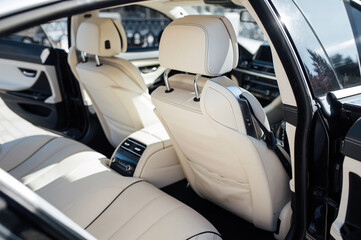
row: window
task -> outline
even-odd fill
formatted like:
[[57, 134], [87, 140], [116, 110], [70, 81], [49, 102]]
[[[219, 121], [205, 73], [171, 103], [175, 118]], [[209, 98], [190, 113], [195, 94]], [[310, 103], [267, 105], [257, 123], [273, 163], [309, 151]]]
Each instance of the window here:
[[66, 18], [62, 18], [57, 20], [41, 25], [48, 38], [48, 40], [51, 44], [53, 47], [60, 48], [66, 50], [68, 50], [68, 35], [67, 20]]
[[344, 2], [335, 0], [330, 1], [326, 0], [314, 1], [308, 0], [296, 1], [278, 0], [273, 1], [282, 21], [290, 35], [304, 66], [308, 80], [314, 96], [317, 97], [325, 96], [328, 92], [361, 85], [361, 80], [359, 62], [360, 58], [358, 54], [355, 36], [353, 34], [349, 19], [346, 11]]
[[[361, 84], [359, 64], [359, 58], [356, 44], [352, 30], [343, 1], [330, 1], [326, 0], [318, 1], [316, 5], [312, 0], [307, 1], [300, 1], [297, 3], [299, 7], [303, 12], [306, 18], [309, 22], [320, 41], [323, 47], [332, 67], [335, 72], [338, 83], [334, 88], [339, 89], [355, 86]], [[316, 62], [319, 61], [317, 54], [310, 52]], [[321, 11], [322, 8], [327, 5], [327, 11]], [[332, 26], [332, 31], [331, 29], [327, 26]], [[330, 13], [332, 13], [332, 17], [330, 17]]]
[[136, 6], [130, 6], [115, 8], [111, 9], [101, 10], [99, 14], [100, 17], [114, 18], [121, 22], [123, 26], [127, 36], [128, 48], [127, 52], [141, 51], [148, 50], [157, 50], [159, 46], [160, 37], [162, 32], [167, 25], [172, 21], [163, 14], [156, 11], [152, 9], [141, 6], [134, 5]]
[[47, 37], [44, 31], [41, 27], [42, 26], [37, 26], [19, 32], [5, 37], [2, 39], [10, 40], [16, 42], [20, 42], [28, 44], [42, 45], [47, 47], [51, 46], [50, 42]]
[[8, 36], [3, 38], [4, 39], [28, 44], [41, 45], [47, 47], [53, 47], [60, 48], [66, 50], [68, 49], [68, 40], [67, 21], [66, 17], [61, 19], [57, 20], [44, 24], [30, 28]]

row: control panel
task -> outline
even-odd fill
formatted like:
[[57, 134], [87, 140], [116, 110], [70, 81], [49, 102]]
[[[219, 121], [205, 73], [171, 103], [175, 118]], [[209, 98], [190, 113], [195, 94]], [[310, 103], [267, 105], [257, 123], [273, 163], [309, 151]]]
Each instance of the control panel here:
[[241, 87], [251, 92], [260, 101], [262, 105], [266, 105], [273, 101], [278, 95], [279, 97], [279, 92], [276, 77], [275, 77], [273, 65], [262, 62], [257, 61], [253, 61], [250, 65], [248, 69], [243, 73], [243, 79], [242, 77]]
[[118, 147], [112, 157], [110, 167], [111, 168], [121, 174], [125, 176], [133, 176], [134, 172], [139, 160], [141, 157], [147, 146], [133, 139], [129, 138], [128, 138], [120, 145]]

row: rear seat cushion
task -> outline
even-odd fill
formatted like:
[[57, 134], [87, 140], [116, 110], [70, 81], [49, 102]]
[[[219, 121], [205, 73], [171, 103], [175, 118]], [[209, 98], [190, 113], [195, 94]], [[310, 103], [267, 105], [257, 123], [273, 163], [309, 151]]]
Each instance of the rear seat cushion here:
[[10, 172], [16, 168], [38, 150], [47, 143], [55, 137], [51, 136], [39, 135], [39, 136], [25, 137], [9, 142], [0, 145], [0, 164], [1, 168], [5, 171]]
[[141, 179], [124, 177], [104, 166], [100, 160], [106, 157], [92, 150], [86, 146], [70, 139], [47, 136], [35, 136], [24, 138], [0, 145], [0, 167], [7, 171], [21, 182], [34, 191], [96, 237], [100, 239], [220, 239], [217, 231], [209, 222], [196, 212], [187, 206], [164, 193], [150, 184]]
[[202, 239], [200, 236], [206, 233], [208, 237], [203, 239], [221, 239], [218, 234], [217, 230], [199, 214], [184, 204], [161, 191], [145, 181], [138, 181], [123, 191], [114, 201], [90, 226], [85, 229], [99, 239], [140, 239], [144, 240], [159, 239]]
[[[85, 152], [91, 152], [97, 154], [92, 149], [71, 139], [44, 135], [39, 135], [35, 136], [25, 137], [0, 145], [0, 167], [21, 181], [22, 178], [34, 172], [36, 172], [60, 161], [76, 153]], [[96, 156], [102, 158], [100, 157], [106, 158], [100, 154]]]

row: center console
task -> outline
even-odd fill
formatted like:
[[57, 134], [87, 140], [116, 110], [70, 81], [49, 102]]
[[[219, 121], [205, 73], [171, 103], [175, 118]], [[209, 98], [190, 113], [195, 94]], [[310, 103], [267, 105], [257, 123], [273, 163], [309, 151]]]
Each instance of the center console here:
[[160, 188], [181, 180], [184, 178], [183, 172], [174, 148], [167, 133], [162, 124], [159, 123], [152, 126], [145, 128], [133, 133], [120, 143], [111, 157], [110, 168], [122, 175], [136, 177], [144, 179], [156, 186]]
[[120, 144], [114, 153], [112, 159], [111, 158], [112, 161], [110, 166], [112, 169], [125, 176], [133, 176], [137, 165], [142, 155], [146, 148], [146, 145], [143, 144], [131, 138], [128, 138]]

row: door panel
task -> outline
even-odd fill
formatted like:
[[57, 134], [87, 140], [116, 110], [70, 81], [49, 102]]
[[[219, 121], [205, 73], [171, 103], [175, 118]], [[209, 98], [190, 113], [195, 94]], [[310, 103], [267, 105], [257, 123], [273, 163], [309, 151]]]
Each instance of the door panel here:
[[14, 94], [5, 93], [0, 93], [0, 96], [11, 110], [16, 113], [23, 118], [35, 125], [50, 129], [58, 130], [63, 128], [66, 120], [62, 118], [63, 113], [63, 109], [61, 105], [57, 104], [47, 104], [39, 100], [29, 99], [25, 97]]
[[[31, 89], [34, 85], [38, 87], [36, 89], [42, 88], [39, 92], [50, 95], [43, 101], [46, 103], [53, 104], [58, 103], [62, 101], [62, 99], [57, 79], [55, 67], [50, 65], [46, 65], [26, 62], [19, 60], [11, 60], [0, 58], [0, 69], [2, 69], [2, 73], [0, 77], [0, 89], [7, 91], [22, 91]], [[2, 57], [1, 53], [0, 57]]]
[[158, 58], [155, 58], [151, 59], [144, 59], [132, 60], [131, 62], [137, 67], [138, 67], [144, 79], [145, 85], [150, 86], [156, 82], [157, 82], [157, 80], [161, 78], [166, 68], [163, 67], [159, 65], [159, 60]]
[[343, 164], [343, 178], [341, 200], [338, 215], [331, 228], [331, 235], [336, 239], [360, 239], [361, 235], [361, 190], [360, 192], [361, 186], [361, 118], [350, 129], [345, 139], [344, 150], [345, 158]]
[[0, 68], [2, 73], [0, 76], [0, 96], [9, 108], [20, 116], [34, 124], [43, 127], [56, 130], [63, 129], [66, 123], [65, 112], [62, 95], [59, 85], [56, 67], [56, 51], [50, 47], [45, 46], [12, 41], [11, 39], [0, 39]]

